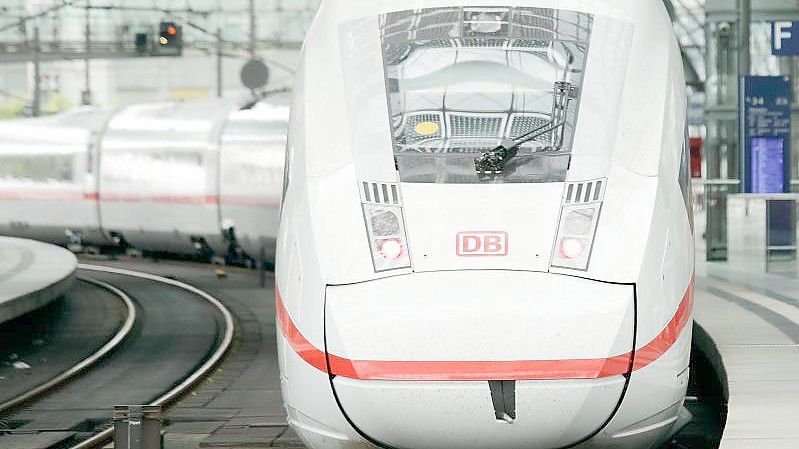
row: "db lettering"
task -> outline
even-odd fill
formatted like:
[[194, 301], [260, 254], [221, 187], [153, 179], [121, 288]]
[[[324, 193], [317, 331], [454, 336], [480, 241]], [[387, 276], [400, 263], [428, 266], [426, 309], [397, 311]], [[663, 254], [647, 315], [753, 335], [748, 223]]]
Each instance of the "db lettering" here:
[[507, 256], [508, 252], [508, 237], [506, 232], [462, 232], [457, 234], [456, 239], [456, 254], [461, 257], [480, 256]]

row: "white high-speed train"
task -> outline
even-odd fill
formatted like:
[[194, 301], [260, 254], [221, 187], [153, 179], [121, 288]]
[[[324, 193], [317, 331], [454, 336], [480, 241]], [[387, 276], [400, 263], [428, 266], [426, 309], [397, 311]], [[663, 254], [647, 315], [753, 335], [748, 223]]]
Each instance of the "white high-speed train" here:
[[683, 405], [689, 374], [694, 263], [686, 146], [686, 99], [680, 52], [662, 2], [651, 0], [328, 0], [323, 2], [305, 43], [294, 93], [276, 271], [278, 343], [282, 390], [291, 425], [310, 448], [496, 449], [541, 448], [653, 448], [665, 442], [688, 420]]
[[0, 121], [0, 234], [44, 240], [58, 244], [73, 243], [97, 246], [126, 244], [142, 250], [188, 254], [225, 255], [230, 248], [242, 249], [254, 259], [273, 260], [278, 221], [289, 106], [289, 96], [277, 93], [250, 107], [241, 108], [235, 102], [222, 100], [132, 105], [119, 110], [81, 109], [49, 118]]

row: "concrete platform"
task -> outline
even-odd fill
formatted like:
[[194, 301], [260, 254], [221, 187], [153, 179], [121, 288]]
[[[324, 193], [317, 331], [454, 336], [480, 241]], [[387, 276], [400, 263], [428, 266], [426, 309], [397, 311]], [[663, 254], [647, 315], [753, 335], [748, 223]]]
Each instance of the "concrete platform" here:
[[799, 447], [799, 342], [799, 281], [779, 274], [737, 271], [722, 263], [700, 263], [697, 267], [697, 282], [695, 320], [706, 333], [718, 354], [718, 360], [712, 360], [726, 388], [725, 394], [728, 400], [728, 415], [720, 448], [725, 449], [753, 448], [766, 449], [793, 449]]
[[0, 323], [6, 322], [45, 305], [69, 291], [75, 279], [77, 267], [77, 259], [71, 252], [59, 247], [34, 241], [14, 238], [0, 237]]

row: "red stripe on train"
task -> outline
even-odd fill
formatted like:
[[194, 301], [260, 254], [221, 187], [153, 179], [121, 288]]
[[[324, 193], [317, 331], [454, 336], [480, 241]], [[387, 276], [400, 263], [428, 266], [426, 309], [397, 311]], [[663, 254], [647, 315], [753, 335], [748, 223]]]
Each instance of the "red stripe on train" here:
[[294, 351], [310, 365], [323, 372], [359, 380], [447, 381], [512, 380], [597, 379], [618, 376], [629, 372], [631, 357], [634, 357], [633, 370], [639, 370], [655, 362], [675, 344], [690, 319], [693, 300], [694, 281], [692, 280], [674, 316], [660, 334], [649, 343], [634, 352], [607, 358], [594, 359], [538, 360], [512, 361], [391, 361], [353, 360], [329, 354], [330, 371], [328, 367], [325, 353], [307, 340], [292, 321], [277, 287], [275, 289], [277, 322], [282, 333]]

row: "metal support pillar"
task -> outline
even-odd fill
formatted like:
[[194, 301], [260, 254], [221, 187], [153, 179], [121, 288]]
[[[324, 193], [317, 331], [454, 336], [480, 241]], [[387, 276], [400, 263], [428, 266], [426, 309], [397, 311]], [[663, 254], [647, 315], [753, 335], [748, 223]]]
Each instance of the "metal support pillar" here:
[[216, 59], [217, 57], [216, 66], [216, 94], [220, 99], [223, 95], [223, 51], [222, 47], [223, 45], [222, 28], [218, 26], [216, 34], [217, 40]]
[[31, 112], [33, 117], [39, 117], [41, 114], [41, 82], [40, 59], [40, 45], [39, 28], [34, 26], [33, 47], [33, 66], [34, 70], [33, 91], [33, 96]]
[[751, 74], [751, 0], [738, 0], [738, 63], [738, 109], [738, 157], [737, 161], [739, 176], [741, 183], [741, 192], [745, 192], [747, 187], [749, 174], [747, 172], [746, 161], [749, 145], [744, 139], [744, 130], [746, 126], [743, 107], [744, 103], [743, 99], [745, 78]]
[[739, 11], [738, 15], [739, 21], [739, 37], [738, 56], [739, 76], [747, 76], [751, 74], [751, 29], [752, 13], [751, 0], [738, 0]]
[[256, 55], [256, 19], [255, 4], [255, 0], [249, 0], [249, 12], [250, 20], [249, 27], [250, 25], [249, 35], [249, 52], [252, 59], [254, 59]]
[[85, 82], [85, 89], [82, 95], [82, 105], [89, 105], [92, 103], [91, 94], [90, 59], [89, 54], [90, 53], [91, 37], [90, 15], [91, 5], [91, 0], [87, 0], [85, 7], [85, 52], [86, 56], [84, 60]]

